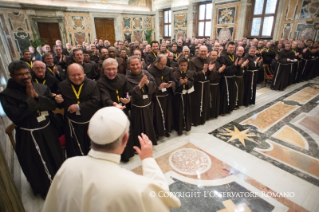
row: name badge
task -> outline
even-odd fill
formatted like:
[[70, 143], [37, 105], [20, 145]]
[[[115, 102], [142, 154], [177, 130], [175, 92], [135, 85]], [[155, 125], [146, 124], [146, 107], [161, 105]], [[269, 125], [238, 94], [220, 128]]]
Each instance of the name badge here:
[[78, 111], [77, 110], [76, 115], [81, 115], [80, 111]]
[[44, 115], [39, 115], [41, 116], [37, 117], [37, 121], [40, 122], [41, 122], [47, 119], [46, 118]]
[[49, 114], [48, 111], [41, 111], [41, 115], [46, 116], [50, 115]]
[[143, 99], [148, 99], [148, 95], [143, 95]]
[[182, 93], [183, 95], [187, 93], [187, 90], [183, 90]]
[[190, 93], [194, 92], [194, 87], [191, 87], [188, 91], [188, 93]]
[[166, 92], [167, 90], [168, 89], [164, 88], [163, 87], [162, 92]]

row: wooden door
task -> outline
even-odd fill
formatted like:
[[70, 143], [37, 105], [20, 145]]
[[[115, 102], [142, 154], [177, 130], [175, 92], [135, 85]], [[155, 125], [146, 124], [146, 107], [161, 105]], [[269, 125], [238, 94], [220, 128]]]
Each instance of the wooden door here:
[[111, 45], [114, 45], [115, 41], [115, 34], [114, 23], [114, 19], [99, 18], [95, 18], [95, 24], [97, 39], [108, 40], [110, 41]]
[[40, 37], [44, 39], [45, 43], [50, 45], [52, 52], [53, 50], [53, 46], [55, 45], [56, 41], [57, 40], [61, 40], [60, 30], [59, 28], [59, 24], [57, 23], [43, 23], [37, 22], [38, 26]]

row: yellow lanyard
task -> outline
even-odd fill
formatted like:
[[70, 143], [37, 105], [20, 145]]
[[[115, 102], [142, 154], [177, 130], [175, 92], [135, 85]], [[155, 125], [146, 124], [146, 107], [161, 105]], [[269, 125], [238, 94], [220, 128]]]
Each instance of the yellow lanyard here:
[[129, 50], [129, 47], [126, 47], [127, 50]]
[[[186, 73], [186, 71], [184, 72], [181, 71], [181, 74]], [[183, 84], [183, 89], [185, 89], [185, 84]]]
[[161, 80], [163, 83], [163, 76], [161, 76]]
[[158, 56], [153, 52], [154, 57], [156, 58]]
[[[53, 71], [51, 68], [47, 67], [50, 72], [53, 73]], [[53, 70], [54, 69], [55, 66], [53, 66]]]
[[[46, 81], [45, 79], [42, 83], [44, 85]], [[35, 78], [36, 83], [39, 83], [37, 79]]]
[[71, 86], [75, 95], [77, 99], [77, 104], [80, 104], [79, 98], [80, 100], [80, 95], [82, 88], [84, 84], [83, 82], [80, 86], [79, 90], [77, 93], [73, 85], [72, 83]]
[[30, 65], [28, 62], [26, 62], [31, 69], [32, 69], [33, 65], [32, 61], [30, 61]]
[[296, 55], [296, 52], [293, 48], [292, 50]]
[[228, 57], [232, 60], [230, 61], [234, 62], [234, 55], [228, 55]]
[[311, 50], [310, 47], [308, 47], [306, 48], [310, 51]]
[[266, 48], [266, 51], [269, 51], [269, 48]]
[[72, 53], [70, 52], [72, 51], [67, 49], [67, 52], [70, 53]]
[[118, 90], [116, 90], [117, 98], [118, 102], [120, 102], [120, 99], [118, 94]]
[[173, 53], [175, 57], [176, 59], [177, 57], [177, 53]]
[[144, 93], [144, 90], [142, 86], [141, 91], [142, 89], [142, 93]]
[[278, 51], [279, 52], [280, 52], [279, 48]]

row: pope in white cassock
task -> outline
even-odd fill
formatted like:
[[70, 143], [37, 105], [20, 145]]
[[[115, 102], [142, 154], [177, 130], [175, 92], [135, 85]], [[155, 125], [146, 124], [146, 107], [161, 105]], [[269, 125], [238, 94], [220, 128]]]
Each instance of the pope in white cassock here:
[[73, 157], [65, 161], [55, 176], [50, 188], [44, 204], [43, 212], [95, 212], [99, 211], [118, 212], [162, 212], [169, 211], [171, 207], [178, 208], [181, 204], [179, 199], [172, 195], [165, 195], [169, 197], [149, 196], [152, 190], [156, 194], [164, 192], [169, 192], [168, 184], [161, 170], [152, 156], [152, 143], [145, 134], [138, 137], [142, 148], [134, 147], [142, 160], [143, 176], [138, 175], [121, 167], [119, 163], [121, 155], [125, 148], [129, 135], [129, 121], [124, 113], [120, 109], [113, 107], [105, 107], [96, 112], [91, 119], [89, 125], [88, 132], [91, 139], [91, 149], [87, 156], [83, 156]]

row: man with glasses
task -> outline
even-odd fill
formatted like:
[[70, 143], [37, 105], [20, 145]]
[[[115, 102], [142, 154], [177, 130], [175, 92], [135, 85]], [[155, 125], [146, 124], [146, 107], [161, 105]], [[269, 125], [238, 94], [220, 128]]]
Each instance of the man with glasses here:
[[65, 73], [61, 67], [61, 66], [54, 64], [53, 60], [54, 61], [52, 53], [48, 52], [43, 55], [43, 61], [46, 65], [46, 70], [47, 74], [49, 74], [55, 77], [60, 81], [62, 81], [66, 78]]
[[27, 64], [22, 61], [15, 61], [9, 64], [9, 70], [11, 79], [9, 79], [7, 88], [0, 94], [1, 103], [6, 114], [16, 126], [16, 154], [22, 169], [35, 195], [39, 194], [45, 199], [51, 183], [56, 173], [63, 162], [62, 149], [60, 145], [58, 137], [49, 119], [49, 113], [56, 108], [57, 104], [52, 98], [49, 88], [45, 85], [31, 81], [31, 73]]

